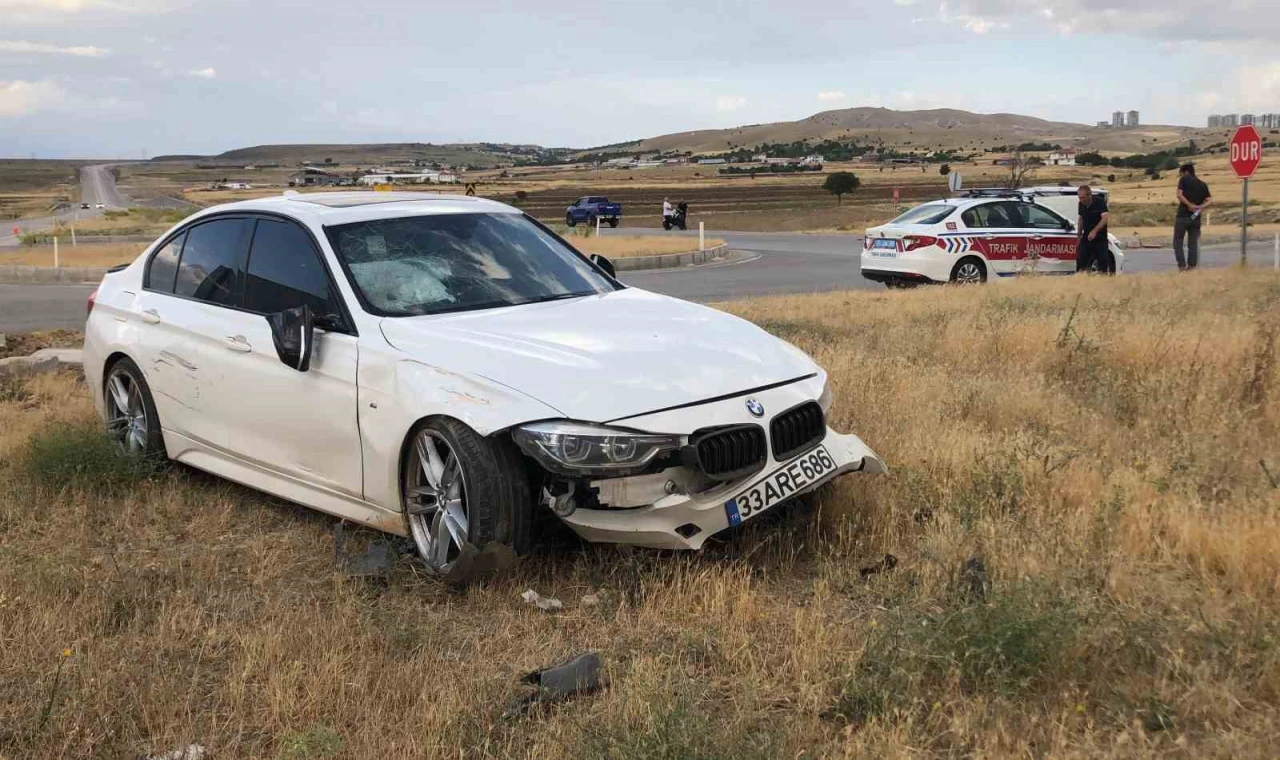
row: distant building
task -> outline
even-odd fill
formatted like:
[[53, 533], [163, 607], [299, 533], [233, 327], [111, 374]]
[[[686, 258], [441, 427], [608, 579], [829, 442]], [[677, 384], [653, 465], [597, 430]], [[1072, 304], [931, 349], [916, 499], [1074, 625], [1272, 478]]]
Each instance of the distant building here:
[[1216, 115], [1210, 115], [1207, 120], [1207, 128], [1220, 128], [1222, 125], [1223, 116], [1214, 114]]
[[698, 165], [719, 165], [728, 163], [725, 158], [704, 158], [697, 161]]
[[1222, 116], [1222, 120], [1221, 127], [1234, 127], [1239, 126], [1239, 118], [1237, 114], [1226, 114]]
[[1052, 166], [1076, 166], [1076, 151], [1073, 149], [1064, 149], [1066, 150], [1051, 152], [1048, 157], [1046, 163]]
[[397, 184], [428, 184], [455, 183], [458, 179], [453, 172], [445, 171], [431, 171], [427, 172], [407, 173], [373, 172], [360, 176], [358, 183], [364, 185]]
[[1096, 126], [1100, 128], [1108, 128], [1112, 125], [1107, 121], [1098, 121]]
[[327, 186], [337, 186], [342, 178], [338, 175], [315, 167], [308, 166], [289, 177], [288, 184], [294, 187]]
[[801, 165], [808, 166], [823, 166], [825, 162], [823, 155], [816, 155], [805, 156], [800, 162]]
[[763, 163], [767, 162], [769, 156], [765, 153], [755, 154], [752, 158], [753, 162]]
[[1131, 127], [1135, 127], [1139, 126], [1139, 112], [1136, 110], [1129, 110], [1126, 115], [1126, 126]]
[[1112, 127], [1123, 127], [1125, 123], [1125, 115], [1123, 111], [1115, 111], [1112, 115]]
[[1261, 127], [1268, 129], [1280, 129], [1280, 113], [1269, 113], [1261, 116]]
[[1254, 114], [1247, 114], [1241, 114], [1239, 118], [1239, 123], [1241, 126], [1248, 125], [1255, 125], [1255, 118]]

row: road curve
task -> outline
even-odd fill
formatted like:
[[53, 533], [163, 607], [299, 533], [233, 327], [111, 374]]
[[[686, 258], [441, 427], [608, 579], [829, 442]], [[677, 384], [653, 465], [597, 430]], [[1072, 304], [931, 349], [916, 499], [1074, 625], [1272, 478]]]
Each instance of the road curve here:
[[[726, 240], [735, 248], [752, 251], [747, 257], [735, 262], [674, 270], [623, 272], [620, 278], [629, 285], [685, 299], [704, 302], [756, 296], [852, 289], [883, 290], [883, 286], [861, 278], [856, 235], [829, 235], [717, 232], [715, 236]], [[78, 329], [83, 326], [86, 299], [94, 287], [89, 285], [0, 285], [0, 332], [18, 332], [52, 328]], [[1128, 251], [1125, 274], [1174, 270], [1175, 266], [1171, 250], [1144, 249]], [[1210, 245], [1201, 252], [1203, 267], [1224, 267], [1238, 262], [1238, 245]], [[1258, 266], [1271, 266], [1271, 246], [1251, 245], [1252, 259]]]

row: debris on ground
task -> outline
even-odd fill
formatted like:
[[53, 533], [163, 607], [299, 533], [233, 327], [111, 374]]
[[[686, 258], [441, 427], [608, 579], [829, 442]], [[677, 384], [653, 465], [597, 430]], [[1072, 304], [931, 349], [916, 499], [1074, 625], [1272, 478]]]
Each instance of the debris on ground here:
[[924, 524], [933, 520], [934, 515], [933, 511], [930, 507], [926, 506], [918, 510], [913, 516], [913, 520], [918, 524]]
[[521, 597], [526, 603], [533, 604], [540, 610], [544, 612], [560, 611], [563, 607], [563, 603], [559, 599], [552, 597], [543, 597], [533, 590], [529, 589], [524, 592]]
[[510, 547], [496, 541], [491, 541], [479, 550], [469, 542], [465, 542], [453, 567], [444, 578], [445, 582], [454, 587], [463, 587], [500, 574], [517, 563], [518, 557]]
[[189, 745], [165, 752], [147, 756], [147, 760], [204, 760], [208, 755], [207, 750], [202, 744], [189, 744]]
[[580, 606], [586, 608], [595, 607], [599, 605], [602, 600], [600, 595], [595, 593], [583, 595], [580, 601]]
[[344, 521], [338, 521], [334, 527], [334, 562], [347, 574], [354, 577], [375, 577], [385, 575], [394, 564], [395, 553], [389, 541], [381, 539], [372, 540], [365, 551], [360, 553], [348, 553], [345, 549], [345, 536]]
[[898, 562], [897, 558], [894, 555], [886, 553], [881, 561], [869, 566], [859, 569], [860, 576], [865, 579], [872, 575], [886, 572], [895, 568]]
[[525, 674], [521, 679], [521, 683], [535, 688], [515, 698], [504, 713], [504, 717], [509, 718], [524, 714], [533, 704], [561, 701], [599, 691], [605, 684], [602, 659], [597, 652], [587, 652], [559, 664]]
[[974, 557], [967, 560], [964, 564], [961, 571], [962, 592], [973, 601], [984, 601], [992, 586], [987, 577], [985, 566], [981, 559]]

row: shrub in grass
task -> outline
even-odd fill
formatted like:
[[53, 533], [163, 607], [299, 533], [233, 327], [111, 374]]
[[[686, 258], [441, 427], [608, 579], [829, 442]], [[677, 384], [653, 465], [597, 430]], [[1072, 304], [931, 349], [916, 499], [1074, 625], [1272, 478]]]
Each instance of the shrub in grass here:
[[574, 757], [611, 760], [750, 760], [781, 757], [782, 730], [746, 730], [726, 724], [721, 715], [724, 705], [714, 700], [695, 700], [691, 694], [676, 694], [658, 698], [640, 715], [619, 714], [588, 724], [570, 754]]
[[67, 423], [63, 422], [50, 425], [34, 434], [28, 443], [25, 459], [26, 472], [41, 485], [58, 490], [68, 487], [77, 487], [113, 491], [125, 488], [142, 480], [154, 471], [156, 463], [137, 455], [127, 454], [97, 424], [90, 422]]
[[1059, 592], [1041, 584], [1024, 581], [983, 601], [959, 601], [938, 609], [894, 612], [875, 622], [866, 650], [853, 674], [842, 683], [831, 713], [856, 723], [914, 703], [932, 703], [940, 692], [954, 684], [964, 696], [983, 695], [1016, 698], [1044, 685], [1058, 683], [1065, 670], [1083, 617], [1074, 603]]

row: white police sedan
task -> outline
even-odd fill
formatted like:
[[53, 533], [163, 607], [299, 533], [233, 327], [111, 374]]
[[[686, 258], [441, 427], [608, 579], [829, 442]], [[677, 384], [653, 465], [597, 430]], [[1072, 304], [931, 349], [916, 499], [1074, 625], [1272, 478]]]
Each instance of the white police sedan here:
[[[1076, 272], [1077, 240], [1074, 221], [1058, 211], [1075, 202], [1075, 189], [1063, 188], [1051, 195], [1043, 188], [1020, 191], [973, 191], [964, 197], [938, 200], [915, 207], [884, 225], [866, 229], [861, 257], [861, 273], [865, 278], [897, 288], [927, 283], [983, 283], [992, 279], [1030, 273], [1049, 274], [1072, 274]], [[1117, 271], [1122, 271], [1124, 254], [1117, 237], [1109, 236], [1110, 248], [1116, 259]]]

